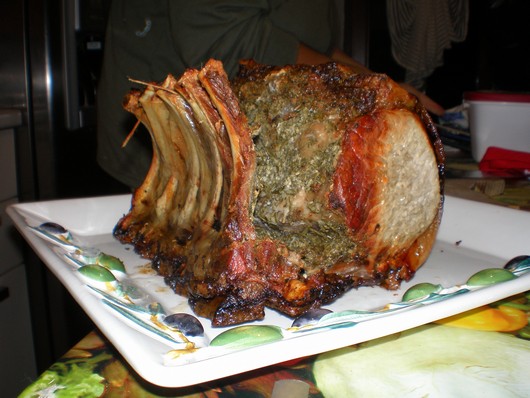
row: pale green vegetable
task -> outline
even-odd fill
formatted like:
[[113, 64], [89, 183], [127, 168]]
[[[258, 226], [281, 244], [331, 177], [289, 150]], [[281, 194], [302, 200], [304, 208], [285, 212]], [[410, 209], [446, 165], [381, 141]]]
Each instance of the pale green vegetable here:
[[530, 342], [508, 334], [447, 327], [438, 325], [427, 325], [395, 335], [361, 344], [358, 348], [349, 347], [320, 355], [314, 365], [314, 373], [317, 385], [326, 398], [371, 397], [482, 397], [527, 397], [530, 390], [529, 366], [530, 362]]

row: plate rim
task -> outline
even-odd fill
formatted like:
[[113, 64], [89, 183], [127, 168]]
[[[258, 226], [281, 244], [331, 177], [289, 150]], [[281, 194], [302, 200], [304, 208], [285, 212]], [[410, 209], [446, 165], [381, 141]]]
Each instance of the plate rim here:
[[[351, 331], [344, 329], [334, 329], [298, 337], [308, 343], [309, 347], [299, 344], [283, 349], [295, 340], [290, 339], [278, 341], [270, 344], [251, 347], [224, 355], [173, 367], [163, 365], [161, 352], [149, 351], [149, 361], [139, 360], [136, 354], [129, 351], [131, 345], [150, 337], [136, 331], [119, 338], [114, 331], [117, 322], [122, 325], [122, 321], [109, 311], [99, 311], [97, 320], [91, 307], [102, 305], [95, 295], [89, 294], [81, 294], [82, 282], [74, 283], [57, 269], [62, 262], [51, 248], [27, 229], [26, 217], [45, 217], [34, 208], [45, 209], [55, 206], [63, 209], [72, 206], [112, 202], [112, 209], [122, 208], [124, 212], [128, 211], [131, 195], [114, 195], [101, 197], [69, 199], [12, 204], [7, 209], [7, 213], [13, 220], [15, 225], [32, 248], [100, 329], [141, 377], [156, 385], [172, 388], [185, 387], [272, 365], [303, 356], [309, 356], [391, 334], [425, 324], [447, 316], [475, 308], [530, 289], [530, 275], [525, 275], [514, 280], [487, 287], [490, 299], [481, 291], [466, 293], [468, 300], [462, 304], [462, 299], [452, 298], [413, 310], [423, 315], [417, 319], [399, 317], [402, 322], [391, 324], [399, 314], [390, 315], [367, 322], [363, 325], [357, 324], [353, 339]], [[465, 213], [468, 221], [486, 213], [492, 215], [494, 219], [508, 219], [510, 225], [499, 225], [501, 235], [513, 230], [526, 232], [530, 242], [530, 230], [524, 231], [520, 224], [530, 225], [530, 214], [523, 211], [454, 197], [446, 195], [444, 213], [439, 233], [440, 238], [448, 239], [448, 228], [461, 228], [474, 230], [477, 236], [468, 236], [460, 243], [469, 250], [481, 250], [481, 239], [484, 228], [475, 228], [459, 213]], [[511, 248], [505, 247], [501, 251], [488, 247], [485, 255], [492, 255], [492, 250], [498, 258], [509, 259]], [[447, 221], [446, 211], [449, 202], [449, 210], [458, 212]], [[230, 367], [223, 366], [228, 356], [236, 359]], [[271, 357], [271, 344], [280, 349]], [[121, 215], [117, 214], [111, 225], [115, 225]], [[374, 333], [374, 326], [384, 327]], [[160, 350], [165, 346], [152, 344]], [[527, 254], [522, 252], [513, 252], [514, 255]], [[478, 224], [484, 224], [484, 219], [480, 219]], [[506, 238], [500, 244], [506, 246]], [[182, 377], [175, 377], [175, 373], [180, 373]], [[319, 341], [323, 333], [326, 338]], [[447, 222], [455, 224], [448, 227]], [[519, 240], [524, 240], [524, 234]], [[369, 331], [363, 330], [372, 327]]]

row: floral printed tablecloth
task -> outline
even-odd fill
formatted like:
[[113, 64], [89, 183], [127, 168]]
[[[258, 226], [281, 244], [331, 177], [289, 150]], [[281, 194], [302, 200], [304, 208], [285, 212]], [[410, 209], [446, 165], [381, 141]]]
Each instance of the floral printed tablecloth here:
[[232, 397], [271, 397], [276, 383], [281, 380], [296, 380], [307, 385], [308, 397], [408, 397], [439, 396], [530, 397], [530, 328], [528, 320], [530, 313], [530, 293], [528, 292], [441, 321], [354, 346], [270, 367], [197, 386], [177, 389], [167, 389], [147, 383], [131, 369], [101, 334], [96, 331], [90, 333], [40, 376], [19, 395], [23, 398], [38, 397], [167, 397], [213, 398]]

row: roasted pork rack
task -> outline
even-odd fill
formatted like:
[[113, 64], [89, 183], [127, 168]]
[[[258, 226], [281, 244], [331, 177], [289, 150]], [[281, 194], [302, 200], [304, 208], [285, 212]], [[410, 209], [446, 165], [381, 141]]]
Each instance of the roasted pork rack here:
[[163, 83], [147, 85], [144, 91], [132, 91], [126, 98], [124, 106], [148, 128], [153, 142], [152, 164], [142, 185], [134, 192], [130, 211], [117, 224], [113, 234], [122, 242], [132, 244], [137, 252], [152, 261], [153, 266], [175, 292], [186, 297], [197, 315], [211, 318], [213, 326], [225, 326], [263, 318], [265, 306], [293, 317], [331, 302], [351, 288], [374, 285], [396, 290], [401, 281], [410, 279], [430, 254], [442, 213], [443, 195], [443, 149], [429, 115], [417, 100], [385, 75], [360, 75], [339, 64], [274, 67], [244, 61], [237, 79], [230, 83], [220, 62], [211, 59], [201, 70], [188, 70], [178, 79], [170, 75]]

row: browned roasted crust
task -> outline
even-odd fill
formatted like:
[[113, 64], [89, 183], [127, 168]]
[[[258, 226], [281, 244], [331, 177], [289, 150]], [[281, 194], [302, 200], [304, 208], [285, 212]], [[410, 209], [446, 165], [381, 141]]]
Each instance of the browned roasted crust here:
[[[239, 77], [231, 87], [219, 61], [209, 61], [201, 71], [190, 70], [177, 80], [170, 76], [160, 85], [151, 84], [143, 93], [132, 92], [124, 106], [146, 125], [152, 136], [154, 152], [151, 167], [144, 182], [134, 193], [130, 212], [119, 221], [113, 234], [121, 241], [132, 244], [142, 256], [152, 259], [154, 267], [177, 293], [186, 296], [197, 314], [210, 318], [215, 326], [230, 325], [262, 318], [266, 305], [292, 317], [332, 301], [351, 288], [367, 285], [380, 285], [393, 289], [403, 280], [410, 279], [429, 254], [438, 228], [443, 202], [443, 150], [431, 120], [416, 99], [384, 75], [357, 75], [340, 65], [269, 67], [246, 61]], [[274, 139], [267, 139], [266, 131], [279, 131], [302, 114], [301, 125], [303, 129], [294, 139], [300, 163], [320, 157], [328, 163], [321, 173], [312, 173], [307, 186], [296, 184], [293, 192], [283, 194], [286, 201], [264, 202], [268, 179], [262, 175], [272, 172], [265, 159], [275, 144]], [[426, 224], [420, 215], [390, 217], [381, 203], [400, 193], [397, 189], [385, 189], [396, 178], [410, 179], [411, 173], [425, 174], [437, 180], [429, 184], [431, 220]], [[399, 163], [388, 161], [399, 140], [408, 140], [427, 152], [423, 158], [425, 170], [409, 161], [403, 165], [414, 168], [408, 175], [395, 177], [381, 165], [394, 170]], [[346, 248], [343, 253], [308, 247], [303, 231], [318, 233], [320, 228], [333, 228], [338, 247]], [[387, 218], [391, 223], [420, 220], [424, 225], [392, 241], [393, 227], [385, 225]], [[402, 134], [392, 125], [406, 123], [409, 132]], [[405, 197], [412, 204], [415, 200], [413, 192]], [[276, 209], [286, 218], [277, 221]], [[324, 240], [318, 244], [324, 248], [331, 246]], [[307, 207], [310, 202], [319, 209]]]

